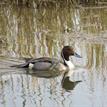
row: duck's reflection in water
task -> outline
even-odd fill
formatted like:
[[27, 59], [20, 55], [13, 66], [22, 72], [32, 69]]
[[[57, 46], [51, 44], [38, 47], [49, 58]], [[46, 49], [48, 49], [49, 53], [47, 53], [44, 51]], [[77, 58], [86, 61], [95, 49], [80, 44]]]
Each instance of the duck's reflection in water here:
[[84, 69], [81, 69], [77, 70], [79, 69], [72, 71], [74, 72], [68, 71], [64, 72], [66, 71], [59, 72], [61, 71], [36, 71], [36, 72], [32, 70], [26, 69], [28, 75], [35, 76], [41, 78], [53, 78], [57, 77], [61, 75], [62, 76], [62, 80], [60, 82], [62, 86], [62, 88], [66, 90], [67, 91], [73, 90], [77, 84], [78, 84], [84, 81], [84, 75], [86, 78], [87, 71], [84, 71]]
[[75, 71], [77, 72], [70, 73], [70, 71], [64, 72], [63, 70], [62, 72], [56, 71], [38, 71], [34, 72], [33, 70], [26, 69], [28, 75], [35, 76], [41, 78], [54, 78], [59, 76], [62, 75], [62, 81], [60, 81], [63, 89], [64, 89], [69, 92], [69, 91], [74, 89], [76, 85], [84, 81], [84, 75], [83, 74], [86, 74], [86, 70], [85, 73], [84, 72], [83, 70], [82, 72], [77, 70]]
[[63, 88], [67, 91], [73, 90], [78, 83], [82, 82], [82, 80], [71, 81], [69, 76], [67, 76], [68, 72], [65, 72], [61, 83], [62, 84], [62, 88]]
[[34, 76], [41, 78], [53, 78], [61, 75], [65, 73], [64, 72], [63, 70], [62, 72], [53, 70], [54, 71], [47, 71], [49, 70], [45, 71], [37, 71], [26, 69], [26, 74]]

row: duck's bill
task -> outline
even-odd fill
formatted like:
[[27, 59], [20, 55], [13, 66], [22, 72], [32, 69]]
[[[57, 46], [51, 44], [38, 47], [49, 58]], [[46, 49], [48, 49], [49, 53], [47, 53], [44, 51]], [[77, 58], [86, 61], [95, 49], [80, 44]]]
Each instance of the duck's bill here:
[[74, 55], [75, 57], [82, 58], [80, 55], [75, 52]]

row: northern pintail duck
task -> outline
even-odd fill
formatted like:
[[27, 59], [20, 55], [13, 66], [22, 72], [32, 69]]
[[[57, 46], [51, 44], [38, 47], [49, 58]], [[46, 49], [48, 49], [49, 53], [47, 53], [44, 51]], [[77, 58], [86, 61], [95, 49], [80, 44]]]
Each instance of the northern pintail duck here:
[[82, 57], [75, 52], [74, 53], [74, 49], [70, 46], [64, 46], [61, 52], [61, 57], [62, 55], [63, 62], [59, 61], [58, 59], [46, 57], [36, 58], [38, 59], [32, 59], [32, 58], [27, 61], [23, 64], [17, 65], [13, 65], [13, 67], [23, 68], [27, 68], [37, 71], [54, 70], [52, 69], [60, 71], [65, 71], [69, 69], [70, 70], [74, 68], [74, 66], [72, 62], [70, 61], [69, 57], [71, 56], [75, 56], [80, 58]]

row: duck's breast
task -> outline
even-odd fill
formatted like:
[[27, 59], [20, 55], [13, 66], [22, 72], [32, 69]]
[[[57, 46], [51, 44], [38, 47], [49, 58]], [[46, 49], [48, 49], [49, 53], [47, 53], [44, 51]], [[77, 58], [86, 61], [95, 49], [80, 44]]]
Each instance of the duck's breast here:
[[62, 71], [66, 71], [67, 69], [67, 67], [62, 63], [57, 63], [57, 65], [55, 67], [56, 70]]

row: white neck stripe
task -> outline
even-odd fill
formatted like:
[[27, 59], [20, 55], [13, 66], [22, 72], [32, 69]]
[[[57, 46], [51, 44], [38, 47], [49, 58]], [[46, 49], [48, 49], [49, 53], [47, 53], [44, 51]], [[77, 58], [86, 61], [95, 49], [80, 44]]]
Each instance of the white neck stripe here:
[[65, 62], [70, 70], [75, 68], [74, 64], [70, 61], [65, 60]]

